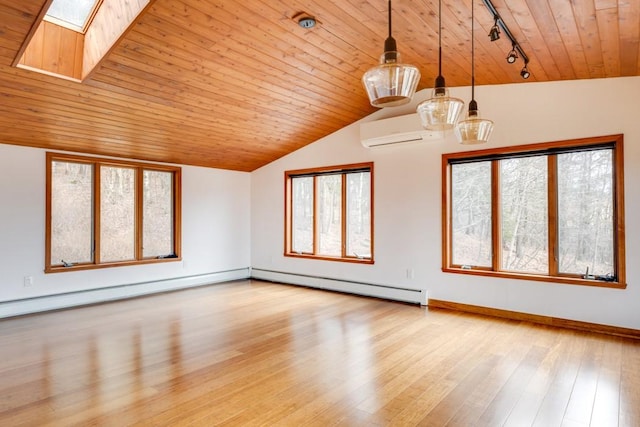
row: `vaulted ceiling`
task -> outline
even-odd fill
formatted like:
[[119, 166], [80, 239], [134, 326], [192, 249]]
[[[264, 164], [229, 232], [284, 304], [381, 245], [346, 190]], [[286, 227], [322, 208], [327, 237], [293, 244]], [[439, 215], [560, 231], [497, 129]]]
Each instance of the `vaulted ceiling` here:
[[[47, 0], [0, 0], [0, 143], [245, 171], [253, 170], [337, 130], [373, 112], [361, 84], [361, 75], [378, 62], [387, 33], [387, 0], [156, 0], [143, 12], [96, 69], [84, 82], [71, 81], [11, 66]], [[495, 7], [530, 59], [531, 79], [521, 79], [522, 60], [510, 65], [505, 59], [511, 45], [506, 36], [492, 43], [487, 36], [494, 19], [481, 0], [475, 0], [476, 85], [634, 76], [639, 74], [640, 26], [640, 0], [493, 0]], [[404, 62], [416, 65], [423, 75], [418, 89], [432, 87], [437, 70], [437, 0], [393, 0], [393, 33]], [[443, 72], [449, 87], [470, 85], [470, 36], [471, 0], [443, 0]], [[312, 29], [301, 28], [294, 17], [302, 12], [315, 17], [319, 23]]]

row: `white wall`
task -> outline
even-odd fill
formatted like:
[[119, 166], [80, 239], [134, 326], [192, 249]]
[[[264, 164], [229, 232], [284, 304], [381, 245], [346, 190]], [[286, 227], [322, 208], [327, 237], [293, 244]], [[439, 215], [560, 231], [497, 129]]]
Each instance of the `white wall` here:
[[[639, 119], [640, 77], [627, 78], [475, 87], [481, 115], [495, 121], [495, 130], [489, 145], [466, 148], [457, 144], [452, 134], [443, 139], [426, 143], [368, 150], [359, 145], [359, 124], [354, 124], [262, 168], [251, 174], [252, 268], [409, 288], [426, 289], [430, 298], [602, 324], [640, 329], [640, 240], [640, 192], [636, 189], [640, 182], [640, 123]], [[441, 266], [441, 153], [614, 134], [623, 133], [625, 137], [625, 176], [627, 289], [623, 290], [442, 273]], [[288, 258], [283, 256], [284, 190], [284, 170], [352, 163], [375, 161], [375, 265], [368, 265]], [[370, 120], [415, 112], [416, 104], [430, 96], [430, 90], [424, 90], [416, 96], [412, 105], [379, 111], [363, 120]], [[470, 88], [453, 88], [450, 94], [469, 102]], [[407, 269], [413, 269], [413, 278], [408, 278]]]
[[[60, 273], [44, 274], [45, 206], [45, 150], [0, 144], [0, 301], [13, 301], [42, 296], [148, 282], [165, 281], [178, 278], [208, 275], [238, 269], [248, 269], [250, 265], [250, 174], [246, 173], [186, 166], [182, 166], [182, 239], [183, 261]], [[24, 276], [33, 276], [33, 286], [24, 287]], [[151, 284], [147, 289], [152, 291], [155, 285]]]
[[[431, 298], [610, 325], [640, 329], [640, 267], [639, 262], [640, 194], [636, 187], [640, 182], [640, 125], [637, 102], [640, 97], [640, 77], [628, 78], [476, 87], [476, 96], [482, 114], [496, 122], [496, 131], [486, 148], [621, 133], [625, 134], [625, 168], [627, 275], [628, 288], [623, 290], [468, 276], [441, 272], [440, 176], [441, 154], [472, 149], [458, 145], [453, 137], [427, 143], [369, 150], [359, 144], [359, 124], [354, 124], [262, 168], [251, 174], [195, 167], [183, 167], [183, 262], [48, 274], [44, 275], [45, 150], [0, 144], [0, 301], [25, 301], [34, 297], [148, 282], [203, 275], [248, 267], [397, 287], [427, 290]], [[367, 265], [287, 258], [283, 256], [284, 190], [284, 170], [359, 162], [375, 161], [375, 265]], [[429, 96], [429, 90], [418, 93], [413, 105], [379, 111], [363, 120], [369, 120], [414, 112], [417, 103]], [[468, 101], [470, 88], [453, 88], [451, 94]], [[35, 282], [29, 287], [23, 286], [23, 276], [32, 276]], [[413, 270], [413, 278], [407, 278], [407, 269]]]

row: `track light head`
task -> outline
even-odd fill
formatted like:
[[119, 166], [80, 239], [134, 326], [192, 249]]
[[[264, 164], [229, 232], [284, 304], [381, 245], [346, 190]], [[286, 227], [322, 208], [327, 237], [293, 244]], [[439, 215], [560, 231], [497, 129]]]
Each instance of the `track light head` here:
[[492, 42], [498, 40], [500, 37], [500, 31], [498, 25], [498, 18], [496, 15], [494, 18], [494, 24], [491, 28], [489, 34], [490, 39]]
[[516, 62], [517, 58], [518, 58], [518, 54], [515, 48], [515, 44], [512, 49], [508, 54], [507, 59], [506, 57], [507, 62], [511, 64]]
[[[512, 44], [512, 49], [507, 53], [506, 60], [509, 64], [513, 64], [517, 62], [518, 58], [521, 58], [524, 64], [520, 74], [523, 79], [527, 79], [530, 77], [530, 73], [528, 69], [529, 58], [523, 49], [509, 29], [507, 25], [496, 9], [491, 0], [483, 0], [483, 2], [493, 17], [494, 23], [490, 30], [488, 35], [492, 43], [500, 38], [500, 33], [503, 32], [506, 37]], [[478, 0], [473, 0], [474, 2]]]
[[497, 25], [493, 25], [489, 33], [490, 40], [493, 42], [494, 41], [498, 40], [500, 37], [500, 33], [499, 29]]

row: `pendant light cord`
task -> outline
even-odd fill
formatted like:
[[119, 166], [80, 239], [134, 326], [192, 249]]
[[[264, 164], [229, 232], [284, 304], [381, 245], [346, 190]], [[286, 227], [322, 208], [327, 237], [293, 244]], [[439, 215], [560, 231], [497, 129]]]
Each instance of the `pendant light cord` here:
[[389, 34], [385, 42], [384, 55], [384, 59], [385, 63], [397, 62], [398, 57], [396, 41], [392, 36], [392, 11], [391, 0], [388, 0], [388, 28]]
[[472, 70], [471, 76], [472, 90], [472, 102], [476, 103], [475, 102], [474, 88], [475, 86], [475, 68], [474, 55], [475, 51], [474, 38], [474, 0], [472, 0], [471, 11], [471, 17], [472, 21], [471, 26], [471, 36], [472, 56], [471, 60]]
[[439, 0], [439, 7], [438, 14], [439, 18], [438, 23], [438, 29], [439, 51], [439, 76], [443, 75], [442, 74], [442, 44], [441, 40], [442, 34], [442, 0]]
[[389, 38], [392, 38], [392, 11], [391, 0], [388, 0], [388, 30]]

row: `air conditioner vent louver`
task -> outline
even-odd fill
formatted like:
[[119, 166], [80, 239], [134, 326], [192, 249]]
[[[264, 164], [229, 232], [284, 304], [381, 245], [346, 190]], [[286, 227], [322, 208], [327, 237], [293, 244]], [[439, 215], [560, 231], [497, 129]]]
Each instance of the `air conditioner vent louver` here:
[[441, 138], [440, 133], [427, 131], [423, 128], [418, 114], [414, 113], [375, 121], [360, 123], [360, 136], [362, 145], [368, 148], [372, 148], [385, 147], [402, 144], [414, 143]]

